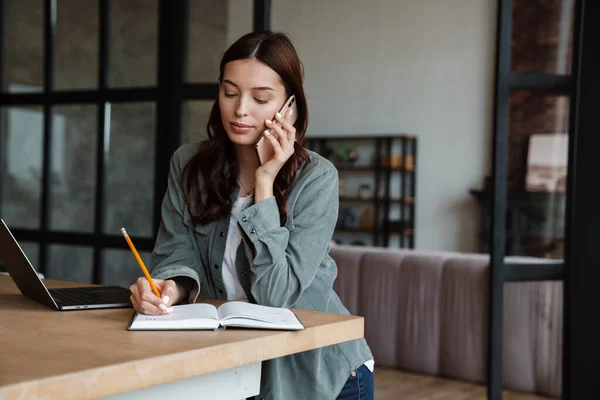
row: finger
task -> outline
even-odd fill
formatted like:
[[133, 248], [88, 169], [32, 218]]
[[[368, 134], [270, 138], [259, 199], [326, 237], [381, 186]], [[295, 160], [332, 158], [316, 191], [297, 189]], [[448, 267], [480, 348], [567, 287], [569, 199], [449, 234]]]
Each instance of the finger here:
[[[159, 297], [155, 295], [148, 281], [145, 277], [140, 277], [137, 282], [139, 297], [142, 301], [141, 303], [145, 301], [157, 307], [163, 302]], [[163, 280], [154, 280], [162, 285]]]
[[281, 139], [285, 138], [285, 140], [280, 140], [283, 149], [285, 149], [288, 153], [292, 153], [294, 149], [295, 135], [296, 131], [292, 124], [290, 123], [289, 118], [290, 112], [293, 110], [289, 109], [287, 113], [285, 118], [281, 117], [278, 113], [276, 117], [282, 126], [283, 134], [280, 138]]
[[162, 303], [168, 307], [178, 302], [179, 298], [179, 290], [175, 281], [170, 279], [168, 280], [164, 280], [159, 287], [162, 295]]
[[129, 289], [133, 298], [135, 298], [139, 305], [140, 298], [139, 289], [136, 280], [136, 283], [132, 284]]
[[140, 304], [142, 305], [145, 303], [149, 303], [147, 304], [151, 305], [156, 308], [160, 308], [164, 310], [166, 310], [166, 306], [159, 297], [156, 296], [151, 290], [140, 293], [140, 297], [139, 297], [141, 301]]
[[137, 280], [135, 284], [130, 285], [129, 289], [132, 294], [133, 295], [137, 294], [138, 290], [137, 284]]
[[167, 307], [163, 304], [162, 307], [157, 307], [143, 299], [143, 295], [140, 291], [140, 286], [144, 287], [143, 282], [140, 280], [146, 278], [140, 278], [136, 283], [130, 286], [131, 295], [130, 298], [133, 308], [138, 312], [144, 314], [162, 314], [166, 312], [170, 312]]
[[130, 300], [135, 311], [137, 312], [141, 312], [140, 310], [139, 303], [136, 297], [132, 294], [130, 297]]
[[[293, 144], [294, 140], [293, 135], [291, 138], [287, 131], [283, 127], [279, 125], [279, 123], [268, 120], [266, 121], [270, 124], [267, 126], [272, 127], [270, 133], [275, 133], [279, 136], [277, 138], [280, 144], [282, 149], [289, 153], [290, 148], [294, 149], [293, 148]], [[291, 128], [295, 133], [295, 130], [292, 126]], [[291, 126], [288, 122], [286, 126]]]
[[166, 310], [167, 308], [163, 303], [162, 306], [165, 307], [165, 310], [162, 309], [149, 302], [142, 300], [139, 304], [139, 309], [142, 314], [153, 315], [161, 315], [166, 313], [167, 311]]
[[291, 115], [293, 110], [289, 109], [286, 113], [286, 114], [287, 115], [283, 116], [279, 113], [277, 113], [275, 117], [276, 121], [280, 124], [285, 131], [287, 131], [287, 137], [289, 137], [291, 133], [293, 137], [294, 135], [295, 137], [295, 128], [291, 122]]
[[[146, 292], [147, 291], [152, 291], [152, 289], [148, 280], [144, 277], [139, 277], [136, 282], [139, 294]], [[154, 279], [154, 282], [162, 282], [162, 280], [156, 279]]]
[[268, 120], [266, 120], [265, 123], [271, 135], [275, 137], [278, 141], [281, 138], [286, 136], [281, 126], [281, 125], [274, 121]]
[[280, 142], [273, 132], [265, 131], [263, 135], [271, 144], [274, 150], [275, 154], [281, 153], [282, 149]]

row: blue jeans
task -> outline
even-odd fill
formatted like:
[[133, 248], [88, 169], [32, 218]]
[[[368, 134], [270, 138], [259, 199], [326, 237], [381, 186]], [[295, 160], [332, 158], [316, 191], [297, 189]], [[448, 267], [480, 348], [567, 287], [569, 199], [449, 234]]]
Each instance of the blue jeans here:
[[336, 400], [374, 400], [374, 374], [363, 364], [351, 375], [342, 389]]

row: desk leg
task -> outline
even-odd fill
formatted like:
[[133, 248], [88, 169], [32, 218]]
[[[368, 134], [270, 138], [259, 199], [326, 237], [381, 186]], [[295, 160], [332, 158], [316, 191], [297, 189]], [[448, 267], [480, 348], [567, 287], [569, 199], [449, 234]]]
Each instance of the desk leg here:
[[105, 400], [163, 400], [172, 398], [181, 399], [208, 399], [231, 400], [242, 400], [260, 394], [261, 362], [230, 369], [159, 385], [103, 398]]

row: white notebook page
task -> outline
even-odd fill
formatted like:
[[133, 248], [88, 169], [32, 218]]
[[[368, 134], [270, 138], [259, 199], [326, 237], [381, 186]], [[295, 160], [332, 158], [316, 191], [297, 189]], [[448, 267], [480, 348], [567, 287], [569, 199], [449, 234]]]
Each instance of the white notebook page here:
[[160, 315], [152, 315], [138, 314], [135, 322], [142, 322], [179, 321], [205, 318], [218, 320], [218, 315], [215, 307], [209, 304], [187, 304], [185, 305], [178, 305], [173, 307], [173, 312], [171, 313]]
[[279, 325], [284, 324], [297, 324], [298, 321], [294, 314], [288, 309], [282, 308], [276, 308], [241, 302], [226, 302], [218, 308], [219, 315], [221, 322], [233, 318], [241, 318], [257, 320]]

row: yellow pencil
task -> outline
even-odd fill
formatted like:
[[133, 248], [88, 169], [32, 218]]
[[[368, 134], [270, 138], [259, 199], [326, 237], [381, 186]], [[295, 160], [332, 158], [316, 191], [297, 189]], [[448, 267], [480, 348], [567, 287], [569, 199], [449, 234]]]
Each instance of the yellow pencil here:
[[146, 278], [149, 282], [152, 289], [156, 296], [160, 297], [161, 299], [161, 295], [158, 289], [152, 279], [142, 260], [133, 244], [124, 227], [120, 229], [127, 242], [136, 259]]

